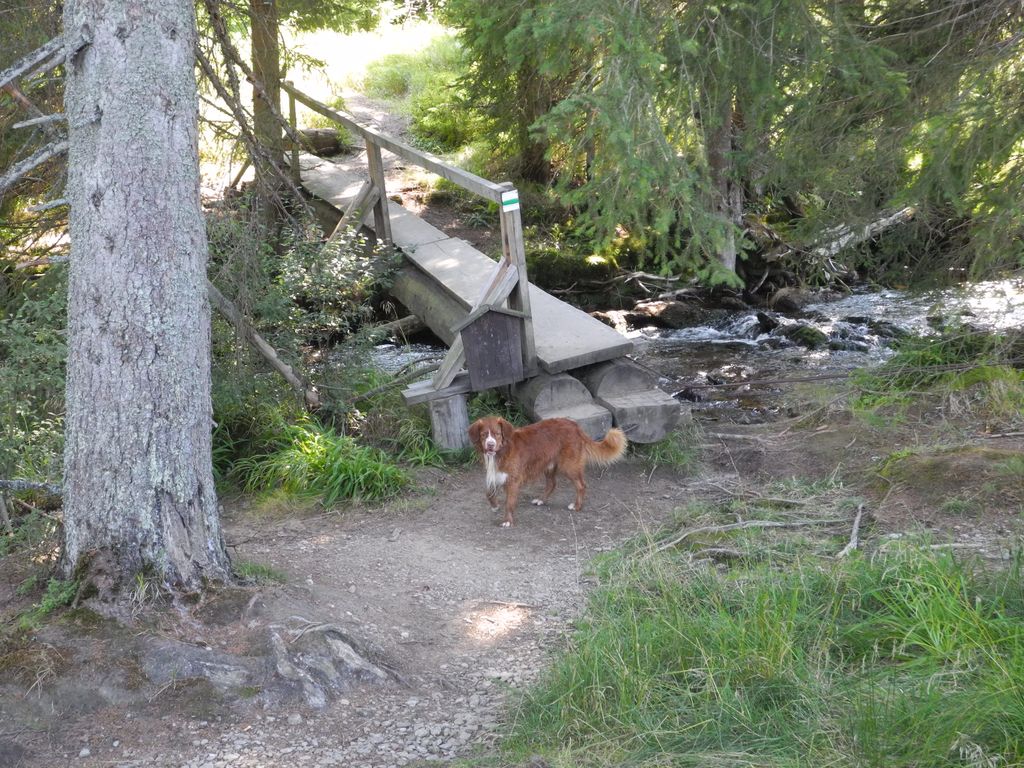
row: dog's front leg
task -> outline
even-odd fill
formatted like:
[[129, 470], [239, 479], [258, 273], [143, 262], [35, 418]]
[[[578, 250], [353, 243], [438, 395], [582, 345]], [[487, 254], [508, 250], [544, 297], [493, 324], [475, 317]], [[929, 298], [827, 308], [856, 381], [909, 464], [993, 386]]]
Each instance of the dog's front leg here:
[[514, 511], [517, 503], [520, 488], [518, 483], [507, 479], [505, 489], [506, 493], [505, 504], [505, 518], [500, 527], [506, 528], [514, 526]]
[[493, 488], [489, 487], [486, 492], [486, 495], [488, 503], [492, 512], [498, 512], [497, 487]]

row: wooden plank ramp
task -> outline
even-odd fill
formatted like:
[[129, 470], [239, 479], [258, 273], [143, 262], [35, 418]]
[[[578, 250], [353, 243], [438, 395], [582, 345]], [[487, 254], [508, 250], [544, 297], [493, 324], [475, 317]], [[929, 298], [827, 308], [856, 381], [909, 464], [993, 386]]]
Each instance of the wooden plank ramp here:
[[[392, 293], [447, 344], [451, 345], [456, 337], [451, 328], [466, 317], [481, 288], [494, 272], [495, 262], [464, 240], [452, 238], [393, 201], [388, 201], [392, 240], [405, 256], [409, 265], [398, 274]], [[633, 351], [633, 343], [596, 319], [531, 284], [529, 289], [538, 364], [543, 371], [553, 374], [621, 357]], [[302, 181], [307, 190], [342, 212], [359, 193], [366, 178], [358, 160], [336, 163], [310, 155], [302, 155], [299, 160]], [[372, 210], [362, 218], [365, 225], [374, 229]]]

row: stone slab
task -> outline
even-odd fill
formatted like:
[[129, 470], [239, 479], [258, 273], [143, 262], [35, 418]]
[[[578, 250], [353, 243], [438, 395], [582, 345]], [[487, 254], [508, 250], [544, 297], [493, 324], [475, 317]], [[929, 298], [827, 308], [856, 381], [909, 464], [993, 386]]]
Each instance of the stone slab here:
[[613, 425], [613, 416], [608, 410], [593, 402], [581, 403], [540, 412], [534, 417], [538, 420], [545, 418], [554, 418], [559, 417], [571, 419], [577, 423], [587, 435], [596, 440], [602, 439]]
[[650, 443], [657, 442], [665, 438], [679, 422], [680, 414], [680, 404], [668, 394], [657, 389], [607, 397], [595, 398], [596, 402], [608, 409], [612, 415], [616, 426], [625, 430], [629, 441], [639, 443]]

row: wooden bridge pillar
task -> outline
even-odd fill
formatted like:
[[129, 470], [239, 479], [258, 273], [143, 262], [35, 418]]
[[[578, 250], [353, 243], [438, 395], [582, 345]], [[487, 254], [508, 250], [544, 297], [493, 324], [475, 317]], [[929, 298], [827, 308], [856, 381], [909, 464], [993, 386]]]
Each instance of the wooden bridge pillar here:
[[460, 450], [470, 447], [468, 432], [469, 425], [468, 406], [468, 396], [464, 394], [457, 394], [448, 397], [436, 399], [429, 401], [429, 409], [434, 442], [443, 450]]

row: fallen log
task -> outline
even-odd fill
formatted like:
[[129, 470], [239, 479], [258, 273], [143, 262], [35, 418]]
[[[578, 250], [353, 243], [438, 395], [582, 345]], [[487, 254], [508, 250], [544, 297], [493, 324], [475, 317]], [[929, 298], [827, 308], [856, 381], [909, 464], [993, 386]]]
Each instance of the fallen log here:
[[909, 206], [860, 227], [854, 227], [847, 225], [842, 225], [826, 230], [823, 234], [828, 240], [823, 244], [813, 248], [809, 252], [810, 257], [818, 259], [828, 260], [847, 248], [858, 244], [877, 235], [893, 226], [909, 221], [915, 216], [916, 208]]

